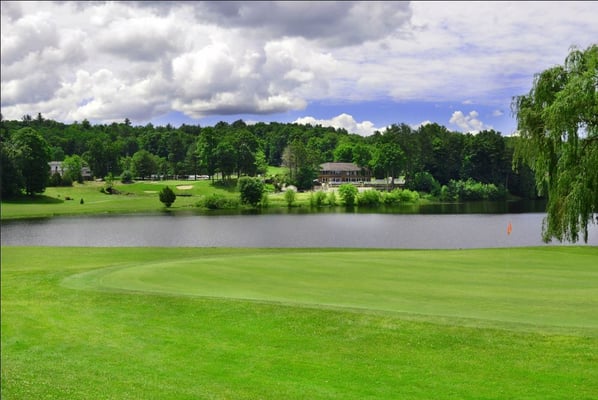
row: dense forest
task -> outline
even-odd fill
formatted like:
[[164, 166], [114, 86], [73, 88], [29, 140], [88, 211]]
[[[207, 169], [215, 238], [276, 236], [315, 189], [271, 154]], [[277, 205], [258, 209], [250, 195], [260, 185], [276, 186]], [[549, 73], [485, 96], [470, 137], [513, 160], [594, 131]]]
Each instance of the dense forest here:
[[[533, 174], [525, 165], [513, 166], [513, 156], [516, 137], [506, 137], [493, 130], [482, 131], [475, 135], [451, 131], [436, 123], [413, 128], [406, 124], [393, 124], [381, 132], [365, 137], [337, 128], [276, 122], [248, 124], [241, 120], [232, 123], [220, 122], [214, 126], [182, 125], [177, 128], [170, 126], [133, 126], [127, 118], [122, 123], [92, 124], [86, 120], [69, 124], [46, 119], [39, 113], [36, 118], [26, 115], [20, 120], [1, 120], [0, 132], [2, 156], [2, 195], [6, 196], [18, 191], [18, 171], [27, 163], [22, 152], [23, 141], [36, 135], [45, 147], [41, 158], [47, 157], [48, 161], [62, 161], [67, 165], [88, 166], [96, 178], [111, 176], [125, 180], [150, 178], [155, 176], [178, 178], [203, 175], [224, 180], [245, 175], [250, 176], [264, 175], [268, 165], [288, 167], [289, 173], [284, 179], [302, 189], [310, 189], [316, 176], [320, 164], [326, 162], [353, 162], [362, 168], [369, 168], [377, 178], [404, 176], [407, 188], [438, 194], [442, 186], [454, 185], [458, 182], [472, 182], [495, 185], [502, 192], [525, 198], [535, 198], [537, 193]], [[36, 192], [35, 187], [30, 190], [21, 183], [19, 187], [29, 193]], [[75, 175], [72, 179], [81, 179]]]

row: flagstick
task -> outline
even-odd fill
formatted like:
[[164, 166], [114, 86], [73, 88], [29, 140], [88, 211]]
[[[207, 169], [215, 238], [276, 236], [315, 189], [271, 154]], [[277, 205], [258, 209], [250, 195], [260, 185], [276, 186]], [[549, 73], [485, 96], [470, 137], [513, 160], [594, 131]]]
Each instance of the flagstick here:
[[508, 238], [509, 238], [512, 231], [512, 225], [510, 221], [509, 220], [507, 227], [507, 249], [507, 260], [506, 260], [510, 265], [510, 242]]

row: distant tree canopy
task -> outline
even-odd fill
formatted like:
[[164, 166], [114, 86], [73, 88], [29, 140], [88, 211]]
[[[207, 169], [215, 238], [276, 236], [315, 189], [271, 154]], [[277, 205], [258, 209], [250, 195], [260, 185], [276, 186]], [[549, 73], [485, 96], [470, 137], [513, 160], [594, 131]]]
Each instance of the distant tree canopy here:
[[593, 222], [593, 216], [598, 209], [598, 45], [593, 45], [584, 50], [572, 49], [562, 66], [555, 66], [536, 75], [529, 94], [514, 98], [512, 106], [517, 118], [520, 137], [516, 142], [515, 161], [521, 160], [533, 169], [538, 189], [548, 195], [547, 214], [543, 229], [543, 239], [548, 242], [553, 238], [577, 242], [581, 233], [586, 243], [588, 238], [588, 224]]
[[0, 136], [2, 140], [3, 173], [9, 183], [3, 186], [3, 193], [17, 192], [15, 180], [9, 178], [16, 167], [13, 146], [10, 140], [21, 128], [31, 128], [38, 132], [49, 145], [53, 160], [78, 161], [76, 156], [89, 167], [96, 178], [104, 178], [109, 175], [123, 178], [173, 177], [207, 175], [213, 180], [230, 181], [239, 177], [264, 175], [267, 165], [287, 167], [284, 177], [278, 178], [300, 190], [311, 189], [321, 163], [336, 161], [354, 162], [360, 168], [369, 169], [377, 179], [404, 177], [408, 186], [421, 188], [421, 173], [428, 173], [439, 185], [447, 185], [452, 181], [473, 179], [507, 189], [511, 194], [535, 198], [536, 190], [533, 175], [527, 164], [522, 163], [516, 172], [511, 169], [515, 139], [491, 130], [474, 134], [454, 132], [439, 124], [428, 124], [415, 129], [406, 124], [393, 124], [384, 130], [365, 137], [330, 127], [275, 122], [247, 124], [240, 120], [233, 123], [220, 122], [213, 126], [183, 125], [179, 127], [146, 125], [134, 126], [126, 119], [122, 123], [92, 124], [88, 121], [66, 124], [39, 117], [0, 121]]
[[49, 175], [50, 147], [45, 139], [34, 129], [30, 127], [26, 127], [17, 130], [6, 143], [2, 140], [2, 192], [3, 196], [15, 195], [23, 189], [27, 195], [33, 195], [44, 191], [49, 182]]

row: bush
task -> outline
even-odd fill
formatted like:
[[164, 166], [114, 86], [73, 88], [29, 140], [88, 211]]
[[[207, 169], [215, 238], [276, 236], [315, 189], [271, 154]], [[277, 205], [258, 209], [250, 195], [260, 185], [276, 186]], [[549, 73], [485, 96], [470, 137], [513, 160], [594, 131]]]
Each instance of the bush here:
[[337, 200], [336, 195], [334, 191], [331, 191], [328, 195], [328, 199], [327, 199], [330, 206], [334, 206], [333, 207], [337, 205]]
[[219, 194], [213, 193], [211, 195], [202, 200], [203, 201], [198, 202], [197, 206], [202, 207], [202, 206], [209, 209], [213, 210], [218, 209], [230, 209], [237, 208], [239, 205], [238, 199], [230, 198]]
[[310, 196], [310, 206], [313, 207], [321, 207], [323, 206], [325, 201], [326, 201], [326, 195], [324, 192], [320, 191], [315, 191], [317, 192], [312, 192]]
[[269, 204], [269, 197], [268, 192], [264, 191], [264, 192], [262, 195], [261, 202], [261, 206], [264, 208], [268, 208]]
[[291, 207], [295, 201], [296, 195], [295, 191], [292, 189], [287, 188], [287, 189], [284, 194], [284, 198], [286, 202], [288, 207]]
[[440, 199], [444, 201], [471, 200], [495, 200], [503, 198], [506, 196], [506, 190], [502, 187], [500, 188], [493, 184], [486, 184], [469, 179], [466, 181], [458, 180], [460, 181], [451, 180], [448, 185], [442, 186], [440, 193]]
[[392, 191], [383, 193], [382, 197], [382, 201], [385, 205], [389, 205], [389, 206], [398, 204], [400, 201], [399, 195], [400, 193], [400, 189], [395, 189]]
[[345, 206], [350, 207], [354, 206], [355, 204], [356, 197], [358, 193], [358, 189], [354, 185], [349, 183], [344, 183], [346, 184], [341, 184], [338, 190], [340, 196], [344, 202]]
[[133, 176], [130, 170], [125, 170], [121, 175], [120, 179], [123, 184], [132, 183], [133, 181]]
[[386, 205], [396, 205], [402, 203], [415, 203], [419, 201], [420, 197], [418, 192], [407, 189], [395, 189], [392, 191], [384, 194], [382, 201]]
[[434, 195], [434, 196], [438, 196], [441, 190], [441, 186], [437, 180], [428, 172], [417, 172], [408, 184], [408, 188], [412, 190], [430, 193]]
[[176, 199], [176, 194], [167, 186], [160, 191], [159, 196], [160, 201], [167, 207], [170, 207], [174, 202]]
[[65, 175], [66, 176], [61, 176], [59, 172], [54, 172], [56, 173], [52, 174], [49, 180], [49, 185], [47, 186], [53, 187], [57, 187], [61, 186], [64, 187], [68, 187], [72, 186], [72, 180], [69, 176]]
[[240, 200], [242, 204], [248, 204], [255, 207], [259, 204], [262, 198], [264, 191], [264, 185], [262, 181], [257, 178], [245, 177], [241, 177], [238, 181], [238, 189], [240, 193]]
[[400, 190], [399, 188], [399, 201], [403, 203], [414, 203], [418, 201], [419, 200], [419, 196], [418, 192], [409, 190], [410, 189], [404, 189]]
[[382, 201], [382, 196], [380, 192], [374, 189], [369, 189], [357, 194], [357, 203], [359, 206], [370, 207], [374, 207], [379, 206]]

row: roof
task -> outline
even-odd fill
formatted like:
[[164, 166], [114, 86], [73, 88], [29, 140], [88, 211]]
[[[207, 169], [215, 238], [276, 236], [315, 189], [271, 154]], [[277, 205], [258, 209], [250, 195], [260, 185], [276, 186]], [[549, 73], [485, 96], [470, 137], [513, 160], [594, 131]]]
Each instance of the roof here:
[[331, 162], [327, 163], [324, 163], [320, 165], [320, 170], [325, 171], [360, 171], [362, 170], [358, 166], [353, 163], [341, 162]]

